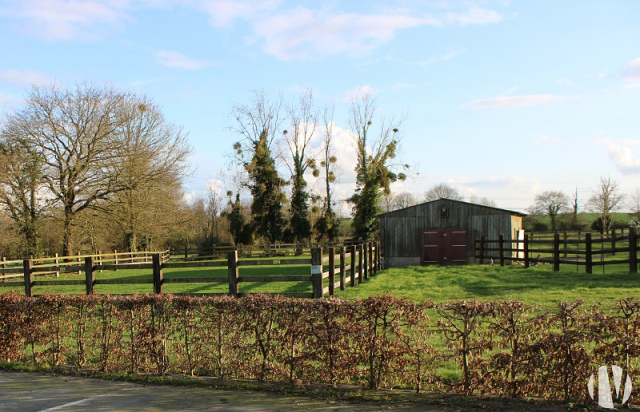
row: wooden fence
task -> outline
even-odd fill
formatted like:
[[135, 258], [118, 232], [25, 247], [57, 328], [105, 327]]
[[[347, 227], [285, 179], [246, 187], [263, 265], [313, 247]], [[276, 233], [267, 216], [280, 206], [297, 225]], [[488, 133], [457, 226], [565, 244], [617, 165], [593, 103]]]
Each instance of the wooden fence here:
[[638, 251], [637, 233], [635, 228], [630, 228], [625, 235], [623, 231], [619, 236], [614, 230], [610, 234], [595, 236], [589, 232], [584, 233], [584, 237], [571, 238], [565, 234], [561, 237], [560, 233], [553, 234], [551, 238], [534, 237], [526, 234], [523, 239], [505, 240], [503, 234], [497, 239], [488, 240], [483, 236], [480, 240], [476, 240], [475, 249], [475, 256], [478, 263], [482, 264], [497, 261], [502, 267], [505, 263], [522, 262], [526, 268], [540, 263], [553, 265], [553, 270], [558, 272], [561, 264], [584, 266], [587, 273], [592, 273], [594, 266], [600, 266], [616, 264], [628, 264], [630, 273], [637, 273]]
[[[164, 285], [170, 283], [228, 283], [230, 295], [240, 297], [244, 295], [240, 290], [240, 282], [310, 282], [312, 286], [312, 293], [284, 292], [280, 294], [300, 298], [320, 298], [326, 295], [334, 296], [336, 288], [343, 290], [348, 286], [354, 286], [376, 273], [381, 267], [381, 261], [379, 241], [362, 244], [327, 248], [325, 255], [322, 248], [311, 248], [311, 259], [263, 260], [239, 260], [237, 250], [228, 251], [226, 261], [170, 261], [168, 252], [151, 254], [151, 263], [119, 263], [98, 262], [95, 256], [86, 256], [83, 263], [72, 262], [63, 266], [57, 265], [35, 264], [37, 260], [24, 260], [22, 268], [10, 268], [13, 277], [22, 276], [23, 281], [4, 281], [0, 286], [13, 287], [24, 285], [25, 296], [34, 296], [34, 287], [85, 285], [87, 294], [94, 294], [96, 285], [110, 284], [114, 285], [139, 284], [149, 284], [154, 294], [162, 294]], [[239, 270], [240, 266], [282, 265], [303, 265], [310, 265], [311, 273], [304, 275], [240, 276]], [[165, 278], [162, 270], [170, 268], [202, 268], [227, 266], [228, 277], [215, 276], [187, 278]], [[96, 271], [119, 269], [151, 269], [153, 275], [146, 279], [96, 279]], [[35, 280], [34, 276], [43, 273], [52, 273], [63, 269], [68, 272], [85, 272], [84, 279], [50, 280]]]
[[182, 249], [171, 249], [172, 258], [181, 258], [185, 261], [219, 259], [226, 257], [229, 251], [237, 250], [240, 258], [265, 257], [275, 257], [298, 256], [311, 253], [311, 249], [315, 247], [320, 247], [324, 249], [331, 247], [347, 247], [352, 244], [357, 246], [358, 242], [328, 242], [324, 243], [280, 243], [265, 245], [239, 245], [235, 246], [225, 245], [215, 245], [211, 247], [203, 248], [190, 248], [186, 246]]

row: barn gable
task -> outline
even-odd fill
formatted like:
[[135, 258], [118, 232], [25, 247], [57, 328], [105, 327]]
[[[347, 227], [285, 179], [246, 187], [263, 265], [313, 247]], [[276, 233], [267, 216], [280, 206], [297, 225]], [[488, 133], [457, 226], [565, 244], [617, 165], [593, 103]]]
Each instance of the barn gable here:
[[378, 215], [380, 222], [380, 239], [386, 267], [410, 265], [419, 265], [425, 263], [425, 242], [431, 242], [429, 236], [435, 239], [436, 233], [445, 238], [451, 229], [455, 229], [459, 240], [461, 231], [465, 231], [466, 245], [457, 244], [457, 247], [465, 246], [467, 262], [472, 263], [474, 259], [474, 242], [482, 236], [495, 239], [502, 233], [507, 240], [517, 237], [516, 231], [522, 229], [523, 213], [445, 198]]

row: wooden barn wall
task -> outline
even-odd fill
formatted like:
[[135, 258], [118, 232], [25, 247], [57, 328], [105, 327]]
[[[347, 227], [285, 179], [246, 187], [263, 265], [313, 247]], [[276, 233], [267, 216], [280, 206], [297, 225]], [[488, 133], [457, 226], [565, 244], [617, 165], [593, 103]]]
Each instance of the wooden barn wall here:
[[[507, 212], [501, 212], [495, 209], [469, 204], [460, 203], [443, 200], [399, 210], [382, 216], [380, 220], [381, 228], [381, 238], [384, 255], [388, 257], [417, 257], [422, 255], [422, 234], [424, 229], [465, 228], [467, 232], [467, 251], [469, 260], [473, 262], [475, 240], [484, 234], [488, 238], [497, 239], [500, 234], [504, 235], [506, 239], [511, 239], [514, 235], [513, 230], [522, 228], [522, 217], [514, 216]], [[449, 218], [442, 218], [440, 214], [440, 208], [444, 204], [449, 208]]]

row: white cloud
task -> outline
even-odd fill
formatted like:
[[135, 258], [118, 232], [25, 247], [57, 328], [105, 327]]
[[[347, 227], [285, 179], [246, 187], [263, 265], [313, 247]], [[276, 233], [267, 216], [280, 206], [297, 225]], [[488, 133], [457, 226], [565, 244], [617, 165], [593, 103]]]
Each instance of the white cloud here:
[[370, 85], [363, 85], [352, 88], [343, 94], [343, 100], [349, 102], [358, 96], [368, 94], [374, 96], [378, 94], [378, 90]]
[[494, 23], [501, 21], [504, 17], [496, 11], [484, 9], [479, 7], [473, 7], [464, 13], [447, 13], [445, 18], [441, 20], [445, 23], [462, 25], [463, 26], [474, 24], [478, 25], [482, 25]]
[[556, 80], [556, 84], [557, 84], [563, 87], [567, 87], [572, 85], [573, 83], [568, 79], [564, 78], [560, 78]]
[[[464, 11], [435, 14], [416, 13], [405, 10], [392, 10], [384, 13], [372, 14], [335, 12], [327, 8], [321, 9], [311, 9], [301, 6], [290, 9], [279, 9], [280, 1], [243, 1], [220, 0], [201, 3], [201, 7], [209, 13], [212, 25], [216, 27], [230, 28], [236, 20], [244, 20], [249, 22], [255, 34], [247, 37], [247, 44], [259, 43], [265, 52], [282, 60], [306, 59], [324, 55], [343, 53], [351, 55], [365, 55], [382, 45], [390, 42], [398, 31], [425, 25], [439, 27], [455, 25], [460, 26], [490, 24], [502, 20], [503, 16], [498, 12], [478, 7], [471, 7]], [[455, 52], [441, 57], [446, 60], [460, 52]]]
[[[637, 145], [640, 141], [635, 140], [618, 143], [611, 139], [603, 139], [599, 142], [607, 145], [607, 152], [610, 159], [621, 173], [626, 176], [631, 175], [636, 175], [640, 174], [640, 158], [634, 158], [631, 148], [627, 146]], [[627, 144], [626, 146], [622, 146], [621, 144]]]
[[630, 62], [629, 65], [623, 70], [622, 77], [626, 81], [625, 88], [629, 89], [634, 88], [640, 88], [640, 58], [637, 58]]
[[178, 68], [190, 70], [199, 70], [210, 65], [210, 63], [205, 62], [192, 59], [188, 57], [183, 54], [176, 51], [159, 51], [155, 55], [159, 63], [167, 67], [174, 68]]
[[537, 95], [509, 96], [501, 96], [493, 98], [473, 100], [460, 106], [462, 108], [491, 108], [514, 107], [526, 107], [546, 104], [566, 100], [572, 98], [568, 96], [545, 94], [539, 94]]
[[435, 63], [447, 61], [463, 53], [463, 50], [458, 50], [439, 56], [435, 56], [423, 61], [418, 62], [417, 64], [424, 66], [430, 65]]
[[52, 82], [51, 78], [45, 74], [35, 71], [20, 71], [11, 69], [13, 70], [0, 70], [0, 82], [22, 86], [26, 86], [46, 84]]
[[547, 135], [541, 135], [537, 137], [536, 137], [533, 142], [534, 145], [545, 145], [552, 144], [556, 143], [558, 139], [552, 137]]
[[90, 40], [108, 33], [125, 21], [134, 20], [125, 12], [130, 3], [124, 0], [105, 1], [91, 0], [87, 1], [69, 0], [56, 1], [44, 0], [32, 0], [3, 3], [5, 6], [0, 13], [16, 18], [21, 21], [17, 29], [39, 38], [50, 41], [65, 40], [79, 40], [83, 41]]
[[209, 15], [211, 23], [214, 27], [223, 28], [230, 28], [237, 19], [249, 20], [258, 16], [263, 12], [273, 10], [282, 2], [278, 0], [244, 1], [240, 0], [215, 0], [213, 1], [204, 1], [200, 3], [201, 8], [205, 10]]

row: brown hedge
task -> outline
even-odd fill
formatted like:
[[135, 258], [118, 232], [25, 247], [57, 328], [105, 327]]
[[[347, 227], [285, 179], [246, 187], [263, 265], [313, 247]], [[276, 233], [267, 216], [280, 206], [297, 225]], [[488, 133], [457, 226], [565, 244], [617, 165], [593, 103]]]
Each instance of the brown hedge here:
[[[279, 296], [251, 295], [241, 299], [230, 297], [191, 297], [167, 295], [144, 295], [125, 297], [48, 295], [32, 298], [11, 293], [0, 295], [0, 360], [35, 365], [67, 365], [104, 371], [159, 374], [172, 373], [214, 376], [224, 379], [241, 378], [272, 382], [346, 384], [377, 388], [410, 387], [417, 391], [427, 389], [517, 397], [541, 397], [577, 401], [588, 401], [587, 384], [589, 377], [601, 365], [618, 364], [635, 379], [640, 352], [640, 302], [630, 298], [620, 301], [614, 310], [606, 311], [597, 306], [586, 307], [581, 301], [560, 303], [552, 310], [530, 307], [520, 302], [490, 302], [464, 301], [433, 305], [430, 301], [418, 304], [389, 295], [349, 301], [340, 299], [298, 300]], [[457, 368], [459, 378], [438, 372]]]

